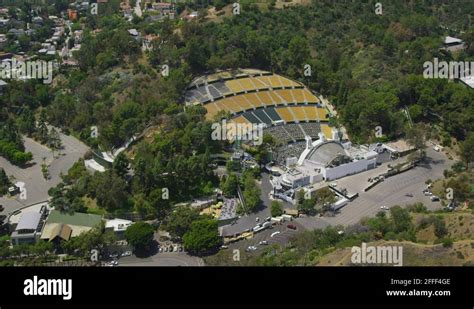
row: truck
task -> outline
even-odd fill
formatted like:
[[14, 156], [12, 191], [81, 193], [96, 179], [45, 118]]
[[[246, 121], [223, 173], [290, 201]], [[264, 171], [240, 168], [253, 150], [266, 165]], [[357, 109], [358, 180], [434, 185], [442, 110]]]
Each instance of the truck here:
[[272, 226], [272, 222], [268, 221], [264, 223], [263, 223], [262, 227], [265, 228], [270, 228]]

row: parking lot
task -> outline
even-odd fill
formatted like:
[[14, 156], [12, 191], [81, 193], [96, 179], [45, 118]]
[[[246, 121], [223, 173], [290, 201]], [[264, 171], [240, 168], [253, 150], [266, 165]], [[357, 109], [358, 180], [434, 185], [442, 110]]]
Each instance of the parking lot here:
[[[278, 244], [282, 246], [286, 245], [293, 236], [304, 229], [302, 225], [295, 221], [291, 221], [289, 222], [283, 222], [281, 225], [279, 224], [274, 225], [271, 229], [267, 229], [255, 234], [253, 238], [232, 243], [228, 245], [228, 249], [231, 250], [237, 249], [242, 251], [240, 252], [242, 253], [247, 250], [248, 251], [249, 246], [253, 246], [257, 248], [256, 250], [252, 250], [257, 252], [261, 250], [266, 246], [274, 244]], [[288, 224], [295, 226], [296, 230], [288, 228]], [[259, 244], [263, 241], [267, 241], [267, 244]]]
[[362, 191], [368, 184], [368, 178], [373, 177], [385, 171], [385, 169], [380, 168], [344, 178], [336, 182], [338, 187], [345, 187], [351, 192], [359, 192], [359, 197], [340, 210], [340, 212], [333, 217], [324, 217], [323, 220], [332, 225], [347, 225], [354, 224], [364, 217], [368, 217], [375, 216], [380, 211], [382, 206], [386, 206], [389, 208], [395, 205], [405, 206], [417, 202], [421, 202], [430, 210], [440, 209], [442, 206], [440, 202], [432, 202], [429, 196], [425, 196], [422, 191], [426, 188], [426, 180], [430, 179], [434, 180], [439, 178], [443, 178], [443, 169], [449, 169], [453, 162], [447, 159], [446, 155], [428, 148], [427, 151], [428, 163], [420, 165], [406, 172], [391, 177], [386, 179], [367, 192]]
[[[20, 199], [19, 195], [12, 197], [6, 195], [0, 198], [0, 203], [5, 207], [3, 214], [9, 213], [26, 206], [31, 205], [48, 200], [48, 190], [56, 185], [61, 181], [60, 174], [67, 174], [68, 171], [77, 160], [83, 157], [89, 148], [80, 141], [73, 137], [60, 133], [61, 140], [64, 148], [60, 153], [53, 156], [51, 150], [29, 138], [24, 137], [26, 151], [30, 151], [33, 155], [33, 160], [35, 164], [25, 168], [21, 168], [13, 165], [0, 156], [0, 166], [4, 169], [8, 176], [13, 176], [16, 182], [24, 182], [26, 190], [26, 199]], [[45, 163], [49, 165], [49, 169], [50, 179], [45, 180], [41, 171], [41, 166], [44, 158]]]
[[[396, 205], [404, 206], [418, 202], [422, 202], [430, 211], [442, 208], [440, 201], [432, 202], [429, 196], [425, 196], [422, 191], [426, 188], [426, 180], [443, 178], [443, 169], [449, 169], [453, 162], [447, 158], [445, 154], [427, 148], [427, 164], [422, 164], [408, 171], [388, 178], [367, 192], [362, 191], [369, 183], [367, 178], [372, 178], [387, 171], [387, 163], [375, 169], [336, 180], [330, 183], [337, 183], [337, 188], [345, 188], [351, 193], [359, 193], [359, 197], [345, 206], [334, 217], [303, 217], [297, 218], [292, 222], [298, 225], [298, 231], [305, 230], [321, 229], [331, 225], [339, 225], [346, 226], [358, 223], [363, 217], [373, 217], [380, 211], [382, 206], [387, 209]], [[229, 248], [236, 248], [244, 250], [249, 246], [257, 244], [262, 240], [266, 240], [272, 232], [281, 228], [283, 233], [268, 243], [275, 242], [284, 244], [295, 231], [286, 231], [284, 227], [277, 227], [272, 230], [268, 230], [255, 234], [254, 238], [229, 245]], [[245, 219], [246, 225], [239, 225], [234, 227], [235, 231], [240, 226], [255, 226], [255, 215]], [[390, 162], [393, 166], [402, 160]]]

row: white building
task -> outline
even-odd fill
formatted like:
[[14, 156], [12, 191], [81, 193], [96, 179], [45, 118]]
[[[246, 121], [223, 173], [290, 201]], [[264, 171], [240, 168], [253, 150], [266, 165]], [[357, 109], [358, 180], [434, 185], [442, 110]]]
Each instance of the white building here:
[[116, 219], [106, 220], [105, 227], [106, 230], [110, 230], [114, 232], [117, 236], [122, 237], [123, 237], [125, 232], [133, 223], [132, 221], [123, 219], [115, 218]]
[[455, 52], [461, 50], [465, 48], [465, 46], [464, 42], [460, 39], [449, 36], [446, 36], [444, 40], [444, 49], [451, 52]]
[[361, 172], [376, 167], [378, 152], [366, 149], [353, 147], [350, 143], [343, 144], [335, 140], [327, 140], [321, 132], [318, 140], [312, 142], [308, 138], [306, 148], [302, 153], [298, 160], [297, 165], [281, 176], [280, 182], [284, 187], [291, 188], [296, 188], [305, 186], [326, 180], [327, 181], [336, 179]]

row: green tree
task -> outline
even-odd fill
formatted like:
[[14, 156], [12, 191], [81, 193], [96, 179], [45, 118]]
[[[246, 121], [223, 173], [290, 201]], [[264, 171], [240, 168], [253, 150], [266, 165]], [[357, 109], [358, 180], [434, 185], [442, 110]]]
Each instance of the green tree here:
[[238, 178], [236, 174], [235, 173], [231, 173], [227, 178], [224, 183], [222, 187], [222, 189], [224, 196], [228, 197], [232, 197], [237, 195]]
[[38, 121], [37, 130], [37, 137], [42, 144], [46, 143], [48, 139], [48, 129], [46, 123], [46, 118], [47, 116], [45, 110], [42, 110]]
[[214, 249], [217, 249], [222, 243], [222, 237], [219, 236], [218, 229], [218, 225], [216, 220], [208, 219], [204, 219], [193, 222], [191, 225], [189, 231], [186, 232], [183, 237], [183, 244], [185, 249], [191, 253], [196, 254], [202, 254], [207, 253]]
[[128, 227], [125, 233], [125, 237], [128, 243], [132, 245], [136, 249], [140, 250], [143, 249], [147, 249], [151, 245], [154, 238], [154, 230], [153, 226], [147, 223], [143, 222], [137, 222]]
[[243, 185], [244, 187], [243, 194], [245, 202], [245, 205], [248, 211], [252, 212], [257, 210], [257, 209], [261, 203], [261, 198], [260, 200], [261, 192], [261, 191], [251, 173], [247, 173], [245, 176]]
[[174, 237], [182, 237], [188, 231], [190, 227], [193, 222], [199, 219], [199, 211], [190, 207], [178, 207], [171, 213], [167, 221], [167, 231]]
[[129, 165], [129, 161], [125, 154], [122, 152], [118, 154], [113, 163], [113, 169], [117, 175], [118, 175], [123, 178], [128, 173]]
[[8, 177], [5, 172], [3, 168], [0, 168], [0, 195], [6, 194], [8, 192], [8, 188], [10, 184], [9, 178]]
[[403, 232], [409, 231], [412, 228], [413, 224], [412, 224], [410, 215], [408, 211], [409, 210], [404, 209], [397, 205], [391, 208], [390, 209], [391, 218], [394, 226], [394, 231], [398, 233]]
[[320, 208], [324, 212], [329, 211], [331, 206], [335, 203], [337, 199], [334, 193], [327, 187], [326, 187], [318, 190], [317, 190], [316, 194], [316, 198], [315, 203], [316, 201], [316, 207]]
[[474, 133], [471, 132], [467, 137], [465, 140], [461, 145], [461, 154], [466, 164], [468, 164], [472, 162], [474, 162]]
[[18, 117], [16, 123], [17, 121], [18, 128], [20, 132], [27, 135], [27, 136], [31, 136], [35, 131], [36, 130], [35, 119], [33, 112], [29, 109], [25, 109], [22, 114]]
[[312, 197], [307, 197], [304, 190], [302, 189], [297, 192], [297, 208], [299, 212], [306, 214], [311, 215], [315, 214], [316, 199]]
[[427, 129], [425, 125], [421, 123], [418, 123], [413, 125], [413, 127], [409, 128], [406, 133], [406, 137], [407, 143], [411, 145], [417, 149], [418, 153], [418, 158], [422, 160], [425, 156], [426, 142], [426, 135]]
[[63, 146], [62, 147], [62, 142], [60, 136], [58, 132], [55, 128], [52, 128], [50, 131], [48, 138], [48, 145], [51, 149], [56, 150], [60, 150]]
[[284, 213], [282, 203], [278, 201], [275, 200], [271, 202], [271, 215], [272, 217], [276, 217], [281, 215]]
[[108, 211], [112, 211], [116, 210], [123, 209], [128, 205], [128, 199], [129, 195], [128, 190], [128, 185], [123, 178], [119, 177], [115, 172], [109, 170], [104, 173], [96, 173], [93, 178], [91, 183], [91, 187], [96, 186], [93, 190], [99, 206], [106, 209]]
[[435, 216], [433, 219], [433, 224], [435, 228], [435, 235], [440, 239], [444, 238], [444, 236], [446, 236], [448, 232], [444, 219], [440, 216]]

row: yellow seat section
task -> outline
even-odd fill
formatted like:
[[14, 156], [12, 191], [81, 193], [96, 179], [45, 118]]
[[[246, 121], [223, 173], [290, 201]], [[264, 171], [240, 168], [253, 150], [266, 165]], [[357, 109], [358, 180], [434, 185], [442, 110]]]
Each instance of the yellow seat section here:
[[326, 117], [327, 115], [328, 114], [326, 109], [322, 108], [318, 108], [318, 113], [320, 121], [321, 120], [327, 120], [328, 118]]
[[254, 81], [256, 81], [256, 80], [265, 85], [266, 88], [268, 88], [272, 87], [270, 82], [268, 78], [268, 76], [258, 76], [254, 77]]
[[260, 79], [253, 77], [252, 76], [251, 80], [255, 86], [257, 90], [258, 88], [259, 90], [263, 89], [267, 89], [270, 87], [265, 83], [260, 80]]
[[303, 106], [291, 106], [293, 107], [288, 107], [292, 109], [293, 113], [298, 121], [306, 121], [306, 115]]
[[318, 120], [319, 118], [317, 111], [317, 107], [315, 106], [305, 106], [303, 107], [308, 118], [308, 120]]
[[244, 110], [240, 103], [235, 100], [234, 97], [230, 97], [223, 100], [220, 100], [230, 108], [236, 112], [240, 112]]
[[306, 99], [306, 102], [311, 103], [317, 103], [321, 101], [313, 94], [308, 90], [306, 89], [305, 88], [303, 93]]
[[235, 113], [239, 111], [241, 109], [234, 103], [232, 104], [230, 103], [231, 101], [226, 98], [227, 99], [220, 100], [215, 102], [215, 103], [220, 110], [229, 111], [227, 112]]
[[286, 103], [281, 96], [279, 96], [273, 91], [269, 91], [271, 92], [267, 92], [267, 93], [270, 98], [272, 102], [272, 104], [283, 105], [285, 103]]
[[300, 86], [301, 85], [294, 81], [293, 81], [281, 76], [279, 76], [279, 78], [283, 87], [288, 88]]
[[306, 99], [304, 95], [304, 89], [295, 89], [290, 91], [292, 92], [294, 98], [297, 103], [302, 103], [306, 102]]
[[242, 95], [243, 99], [244, 99], [252, 103], [255, 107], [259, 107], [264, 105], [260, 99], [259, 100], [258, 93], [247, 93]]
[[272, 99], [269, 95], [269, 92], [267, 91], [261, 91], [263, 92], [255, 93], [256, 98], [260, 99], [265, 106], [269, 106], [273, 105], [273, 103]]
[[253, 84], [250, 78], [240, 78], [242, 79], [238, 79], [238, 80], [242, 86], [245, 91], [249, 91], [257, 89], [256, 88], [254, 84]]
[[236, 80], [229, 80], [225, 82], [226, 86], [232, 91], [235, 93], [238, 93], [244, 91], [243, 87], [242, 86], [239, 82], [237, 78]]
[[269, 75], [271, 76], [267, 76], [268, 82], [271, 86], [273, 88], [279, 88], [283, 87], [282, 83], [278, 76], [274, 75]]
[[214, 103], [209, 103], [203, 106], [207, 109], [206, 119], [211, 119], [220, 111], [217, 106], [216, 103], [212, 102]]
[[292, 98], [291, 91], [289, 90], [275, 90], [274, 92], [284, 100], [284, 102], [291, 103], [295, 102], [294, 101], [293, 96]]
[[237, 95], [239, 96], [228, 97], [234, 102], [239, 106], [241, 110], [247, 110], [252, 109], [255, 107], [250, 102], [243, 97], [243, 95]]
[[231, 120], [233, 121], [233, 122], [241, 124], [250, 124], [250, 122], [243, 116], [241, 115]]
[[331, 127], [328, 126], [330, 125], [324, 124], [320, 124], [321, 129], [324, 135], [327, 139], [332, 139], [332, 131]]
[[276, 110], [282, 119], [286, 122], [293, 122], [294, 120], [294, 119], [291, 113], [288, 109], [287, 107], [280, 107], [282, 108], [277, 108]]

